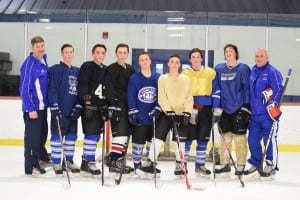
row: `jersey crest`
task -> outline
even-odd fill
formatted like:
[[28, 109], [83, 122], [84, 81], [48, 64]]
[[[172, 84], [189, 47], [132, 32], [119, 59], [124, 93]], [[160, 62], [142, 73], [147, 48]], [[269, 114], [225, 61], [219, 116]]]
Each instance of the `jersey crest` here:
[[154, 87], [144, 87], [140, 89], [138, 93], [138, 97], [139, 101], [143, 102], [144, 103], [152, 103], [156, 102], [157, 98], [156, 92], [156, 88]]

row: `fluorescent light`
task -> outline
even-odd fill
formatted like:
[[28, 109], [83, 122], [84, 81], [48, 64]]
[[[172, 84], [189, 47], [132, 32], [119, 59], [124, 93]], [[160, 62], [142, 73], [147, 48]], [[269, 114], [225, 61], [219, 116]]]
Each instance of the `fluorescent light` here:
[[184, 34], [169, 34], [168, 37], [184, 37]]
[[296, 42], [300, 42], [300, 38], [296, 38]]
[[174, 26], [170, 26], [172, 27], [167, 27], [167, 30], [183, 30], [186, 28], [181, 26], [176, 27]]
[[172, 22], [176, 22], [185, 21], [185, 18], [183, 17], [178, 17], [174, 18], [170, 17], [171, 18], [167, 18], [167, 21]]

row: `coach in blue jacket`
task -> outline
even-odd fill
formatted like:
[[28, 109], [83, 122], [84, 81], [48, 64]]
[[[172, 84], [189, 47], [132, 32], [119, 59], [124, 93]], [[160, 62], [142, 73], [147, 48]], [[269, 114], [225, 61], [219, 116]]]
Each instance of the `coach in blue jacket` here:
[[[253, 67], [250, 74], [250, 104], [252, 112], [249, 127], [249, 131], [248, 142], [251, 155], [248, 161], [252, 165], [249, 169], [245, 171], [245, 175], [250, 175], [255, 173], [253, 172], [259, 172], [260, 176], [264, 177], [268, 177], [275, 174], [275, 170], [278, 170], [277, 161], [278, 163], [277, 155], [278, 157], [277, 137], [278, 123], [281, 112], [278, 107], [283, 90], [283, 84], [282, 86], [283, 79], [281, 73], [273, 66], [268, 61], [268, 55], [266, 50], [262, 49], [258, 49], [255, 53], [255, 64]], [[273, 132], [266, 153], [266, 164], [263, 170], [262, 168], [262, 156], [263, 156], [261, 144], [261, 139], [266, 147], [266, 145], [273, 126]]]
[[20, 70], [20, 76], [21, 80], [19, 89], [22, 101], [22, 108], [25, 127], [24, 144], [25, 148], [24, 152], [25, 160], [25, 175], [44, 174], [45, 170], [41, 168], [38, 161], [41, 160], [47, 162], [49, 161], [48, 153], [44, 146], [46, 142], [48, 133], [47, 112], [48, 102], [47, 98], [48, 78], [48, 68], [45, 51], [45, 44], [43, 38], [39, 36], [32, 38], [31, 43], [32, 47], [32, 51], [23, 63]]

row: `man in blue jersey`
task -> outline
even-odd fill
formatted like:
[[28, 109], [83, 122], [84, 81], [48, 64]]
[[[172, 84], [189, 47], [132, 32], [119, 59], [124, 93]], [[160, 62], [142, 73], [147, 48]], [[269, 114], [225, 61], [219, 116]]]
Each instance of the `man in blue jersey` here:
[[215, 69], [217, 73], [217, 77], [221, 91], [221, 105], [223, 112], [219, 123], [223, 136], [221, 139], [220, 159], [222, 167], [215, 170], [215, 173], [222, 176], [230, 175], [231, 170], [229, 153], [231, 152], [232, 142], [234, 140], [236, 149], [237, 167], [237, 171], [235, 171], [235, 175], [242, 175], [246, 164], [247, 152], [247, 137], [246, 135], [250, 116], [249, 93], [249, 79], [250, 69], [248, 65], [238, 62], [239, 54], [237, 46], [228, 43], [224, 48], [224, 56], [227, 63], [221, 63], [216, 65]]
[[48, 67], [46, 59], [44, 38], [38, 36], [31, 39], [31, 43], [32, 51], [23, 63], [20, 70], [20, 76], [21, 80], [20, 85], [20, 94], [22, 101], [22, 105], [23, 117], [25, 125], [24, 145], [25, 169], [25, 175], [43, 174], [47, 172], [43, 169], [42, 169], [39, 163], [39, 159], [48, 163], [49, 157], [45, 145], [48, 133], [47, 112], [48, 102], [47, 98], [48, 84]]
[[129, 111], [128, 111], [130, 123], [133, 125], [132, 142], [132, 154], [134, 165], [135, 170], [138, 175], [142, 176], [140, 169], [142, 165], [142, 155], [145, 144], [147, 140], [147, 156], [153, 135], [153, 123], [152, 118], [154, 117], [157, 119], [160, 113], [160, 109], [157, 102], [157, 84], [160, 74], [155, 72], [151, 72], [151, 61], [149, 53], [144, 51], [139, 53], [137, 58], [141, 69], [141, 71], [130, 76], [128, 86], [128, 90], [127, 95]]
[[106, 98], [104, 94], [104, 76], [107, 66], [103, 64], [106, 54], [107, 50], [105, 44], [95, 44], [92, 49], [92, 60], [85, 62], [81, 65], [79, 76], [78, 91], [78, 95], [81, 102], [83, 106], [83, 110], [81, 119], [82, 123], [82, 127], [84, 136], [83, 141], [83, 153], [81, 166], [80, 170], [88, 175], [97, 175], [101, 174], [101, 170], [97, 168], [95, 160], [95, 155], [98, 141], [100, 140], [101, 135], [104, 131], [104, 123], [107, 118], [107, 103]]
[[[273, 66], [268, 61], [268, 55], [266, 50], [262, 49], [258, 49], [255, 53], [255, 64], [253, 67], [250, 74], [250, 102], [252, 113], [249, 128], [248, 142], [251, 155], [248, 161], [252, 165], [249, 169], [245, 171], [245, 175], [251, 176], [259, 172], [261, 177], [269, 177], [275, 174], [275, 170], [278, 170], [278, 156], [277, 135], [279, 118], [282, 112], [278, 109], [283, 90], [283, 84], [282, 86], [283, 79], [281, 73]], [[266, 151], [266, 164], [263, 170], [262, 167], [263, 161], [265, 158], [262, 158], [262, 153], [261, 140], [266, 147], [268, 139], [270, 143]], [[271, 131], [272, 129], [272, 137], [270, 138]]]
[[212, 126], [213, 111], [216, 115], [220, 116], [222, 112], [220, 105], [220, 91], [217, 79], [215, 70], [210, 67], [202, 65], [203, 57], [202, 53], [199, 48], [193, 48], [189, 53], [189, 57], [191, 64], [191, 68], [183, 69], [182, 74], [186, 75], [190, 78], [192, 86], [192, 93], [194, 101], [193, 110], [189, 126], [189, 131], [186, 144], [185, 145], [185, 160], [187, 161], [189, 154], [191, 145], [194, 139], [197, 141], [196, 151], [195, 166], [195, 170], [196, 174], [205, 176], [209, 176], [212, 172], [206, 168], [205, 164], [207, 145], [210, 138], [210, 133]]
[[[74, 55], [74, 49], [71, 44], [63, 44], [61, 48], [61, 54], [62, 60], [60, 63], [53, 66], [49, 69], [49, 80], [48, 97], [51, 114], [51, 155], [54, 172], [57, 174], [62, 174], [64, 169], [68, 169], [75, 173], [81, 172], [80, 171], [79, 167], [75, 164], [73, 160], [75, 148], [75, 143], [77, 139], [77, 120], [80, 116], [82, 107], [79, 103], [77, 96], [77, 90], [79, 71], [79, 67], [72, 66], [72, 62]], [[57, 117], [59, 118], [60, 126], [64, 142], [60, 138], [58, 127]], [[66, 157], [66, 163], [61, 164], [62, 147]], [[63, 146], [60, 144], [63, 142]]]

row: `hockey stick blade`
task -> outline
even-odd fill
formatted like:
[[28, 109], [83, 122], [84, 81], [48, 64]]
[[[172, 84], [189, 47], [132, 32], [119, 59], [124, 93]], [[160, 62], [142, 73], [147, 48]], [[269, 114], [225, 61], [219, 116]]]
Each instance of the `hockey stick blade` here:
[[194, 185], [190, 185], [190, 190], [200, 191], [204, 191], [206, 188], [206, 186], [201, 184], [192, 184]]

